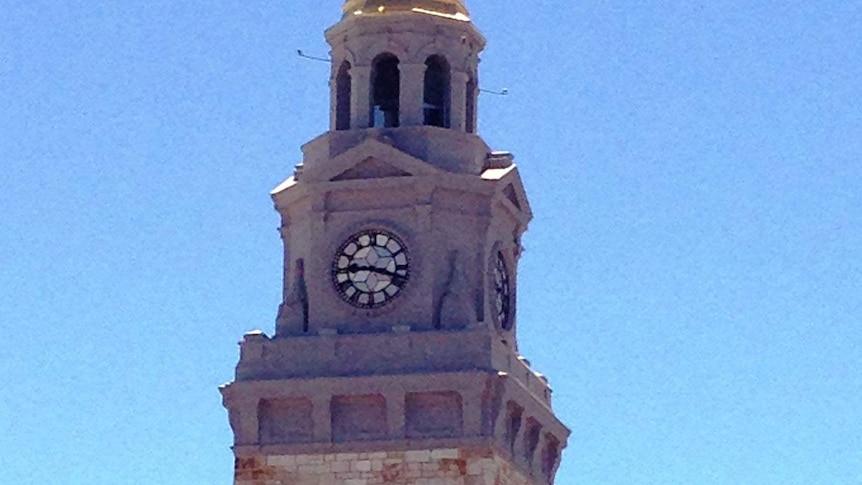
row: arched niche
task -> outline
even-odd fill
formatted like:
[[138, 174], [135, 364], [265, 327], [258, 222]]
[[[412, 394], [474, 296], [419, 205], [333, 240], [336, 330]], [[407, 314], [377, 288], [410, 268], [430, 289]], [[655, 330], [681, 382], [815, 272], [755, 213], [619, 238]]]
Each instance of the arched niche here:
[[450, 91], [451, 81], [451, 68], [445, 58], [439, 55], [432, 55], [427, 58], [425, 63], [426, 67], [424, 79], [424, 100], [423, 104], [424, 126], [436, 126], [446, 128], [450, 128], [451, 95]]
[[377, 56], [372, 63], [370, 90], [370, 102], [369, 127], [382, 127], [391, 128], [400, 126], [400, 82], [399, 59], [391, 53], [384, 53]]

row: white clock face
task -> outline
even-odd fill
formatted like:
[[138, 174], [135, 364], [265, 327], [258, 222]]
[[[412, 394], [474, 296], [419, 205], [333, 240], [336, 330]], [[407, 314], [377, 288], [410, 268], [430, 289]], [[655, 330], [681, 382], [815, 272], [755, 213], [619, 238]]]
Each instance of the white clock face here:
[[404, 244], [395, 236], [383, 230], [372, 229], [361, 231], [353, 235], [344, 242], [336, 254], [332, 266], [332, 281], [341, 298], [355, 307], [370, 309], [381, 307], [389, 303], [402, 293], [409, 279], [409, 258]]
[[508, 269], [503, 254], [499, 251], [493, 263], [493, 301], [495, 313], [494, 315], [497, 323], [501, 327], [506, 330], [510, 329], [511, 325], [511, 287]]

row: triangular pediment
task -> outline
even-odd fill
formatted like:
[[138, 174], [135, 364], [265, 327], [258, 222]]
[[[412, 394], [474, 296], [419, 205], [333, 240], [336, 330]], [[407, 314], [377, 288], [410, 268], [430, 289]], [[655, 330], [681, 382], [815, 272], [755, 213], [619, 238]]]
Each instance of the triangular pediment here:
[[378, 159], [373, 157], [369, 157], [351, 168], [332, 178], [331, 181], [355, 180], [395, 177], [407, 177], [413, 175], [408, 172]]
[[503, 193], [510, 202], [517, 208], [521, 211], [521, 204], [519, 200], [518, 201], [518, 196], [513, 185], [508, 183], [503, 190]]
[[499, 195], [519, 216], [528, 220], [532, 218], [532, 212], [519, 174], [516, 166], [513, 164], [507, 167], [488, 169], [482, 174], [483, 180], [492, 181], [497, 185], [497, 190]]
[[304, 180], [315, 181], [347, 181], [396, 177], [440, 175], [441, 171], [425, 162], [410, 155], [389, 144], [370, 138], [331, 159], [313, 168], [308, 166], [303, 173]]

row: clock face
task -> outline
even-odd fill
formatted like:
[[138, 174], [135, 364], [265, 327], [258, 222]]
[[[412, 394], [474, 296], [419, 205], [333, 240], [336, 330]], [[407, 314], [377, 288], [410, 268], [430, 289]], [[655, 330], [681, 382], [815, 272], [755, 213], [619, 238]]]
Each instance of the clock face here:
[[508, 330], [511, 325], [511, 293], [509, 274], [504, 257], [499, 251], [494, 262], [493, 273], [493, 288], [494, 292], [493, 299], [496, 321], [503, 329]]
[[409, 259], [404, 244], [392, 234], [383, 230], [363, 230], [355, 234], [342, 244], [335, 256], [332, 266], [332, 280], [336, 289], [345, 301], [356, 307], [370, 309], [382, 307], [401, 294], [409, 278]]

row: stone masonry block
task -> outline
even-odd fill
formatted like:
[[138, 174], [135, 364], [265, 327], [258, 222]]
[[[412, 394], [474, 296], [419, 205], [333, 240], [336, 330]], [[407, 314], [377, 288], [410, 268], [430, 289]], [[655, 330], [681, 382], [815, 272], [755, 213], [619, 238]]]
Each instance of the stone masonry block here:
[[436, 449], [431, 451], [431, 459], [455, 459], [459, 458], [459, 451], [456, 449]]
[[431, 457], [431, 450], [415, 450], [413, 451], [407, 451], [404, 458], [406, 462], [426, 462], [430, 461]]
[[305, 455], [274, 455], [248, 459], [239, 463], [234, 485], [544, 485], [541, 481], [521, 474], [515, 466], [492, 451], [480, 452], [457, 449], [429, 449], [395, 452], [381, 452]]

